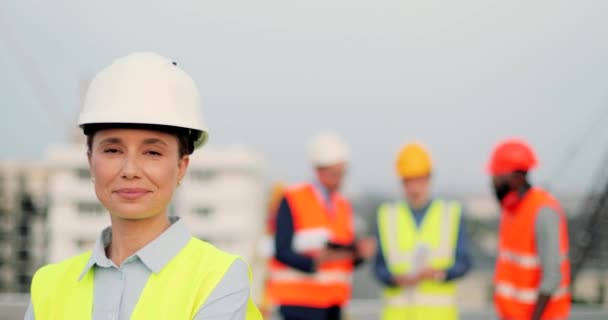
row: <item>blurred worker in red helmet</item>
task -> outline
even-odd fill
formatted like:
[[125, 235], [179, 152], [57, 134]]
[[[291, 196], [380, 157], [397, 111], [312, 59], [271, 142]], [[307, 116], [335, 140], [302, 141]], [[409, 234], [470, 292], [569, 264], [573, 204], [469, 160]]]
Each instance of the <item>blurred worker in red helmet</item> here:
[[536, 167], [538, 163], [535, 153], [529, 144], [520, 139], [508, 139], [498, 143], [492, 152], [487, 168], [492, 177], [494, 192], [502, 208], [502, 213], [500, 218], [498, 251], [494, 283], [495, 287], [494, 300], [497, 313], [501, 319], [568, 319], [570, 307], [570, 266], [568, 258], [568, 234], [566, 217], [559, 203], [548, 192], [530, 184], [527, 173]]

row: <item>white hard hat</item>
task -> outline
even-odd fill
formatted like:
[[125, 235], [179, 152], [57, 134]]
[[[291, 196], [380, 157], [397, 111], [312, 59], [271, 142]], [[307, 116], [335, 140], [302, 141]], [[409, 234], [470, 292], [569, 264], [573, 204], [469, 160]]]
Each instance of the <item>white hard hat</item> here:
[[309, 154], [310, 160], [314, 166], [321, 167], [328, 166], [348, 161], [348, 148], [341, 138], [335, 134], [327, 132], [316, 134], [311, 140], [309, 146]]
[[168, 126], [192, 130], [194, 148], [202, 146], [206, 142], [208, 134], [203, 119], [199, 93], [197, 87], [192, 78], [181, 69], [172, 60], [151, 52], [137, 52], [115, 60], [112, 64], [98, 73], [92, 81], [87, 91], [83, 109], [79, 119], [78, 125], [84, 129], [85, 125], [98, 124], [138, 124]]

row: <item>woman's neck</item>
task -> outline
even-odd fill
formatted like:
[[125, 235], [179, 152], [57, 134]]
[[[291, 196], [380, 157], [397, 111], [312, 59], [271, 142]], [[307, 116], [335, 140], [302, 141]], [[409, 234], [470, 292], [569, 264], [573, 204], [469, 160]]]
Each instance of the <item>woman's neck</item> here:
[[111, 216], [112, 224], [112, 235], [110, 244], [106, 247], [106, 253], [107, 257], [120, 267], [123, 261], [144, 247], [169, 228], [171, 224], [166, 214], [161, 214], [156, 216], [140, 220], [129, 220]]

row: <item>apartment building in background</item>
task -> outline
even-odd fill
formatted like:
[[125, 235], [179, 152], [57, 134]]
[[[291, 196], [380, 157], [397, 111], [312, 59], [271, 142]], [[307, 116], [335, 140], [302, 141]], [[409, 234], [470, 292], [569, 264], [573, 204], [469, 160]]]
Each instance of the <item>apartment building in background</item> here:
[[48, 204], [47, 200], [48, 170], [44, 164], [36, 163], [10, 162], [5, 161], [0, 163], [0, 292], [28, 292], [31, 279], [36, 270], [45, 262], [47, 255], [45, 248], [47, 238], [45, 223]]

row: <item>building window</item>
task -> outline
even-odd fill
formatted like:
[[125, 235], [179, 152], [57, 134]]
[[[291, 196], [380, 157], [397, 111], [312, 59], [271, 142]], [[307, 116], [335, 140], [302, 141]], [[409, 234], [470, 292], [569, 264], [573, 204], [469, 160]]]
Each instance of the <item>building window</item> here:
[[90, 180], [90, 172], [88, 168], [78, 168], [80, 169], [76, 169], [76, 173], [79, 179], [86, 180]]
[[208, 170], [194, 170], [190, 172], [190, 173], [192, 180], [198, 182], [207, 182], [214, 179], [217, 175], [216, 172]]
[[208, 206], [201, 206], [203, 207], [198, 207], [194, 209], [194, 214], [198, 216], [203, 218], [207, 218], [213, 215], [215, 211], [212, 207]]
[[77, 210], [79, 215], [84, 216], [100, 216], [104, 215], [105, 211], [105, 210], [102, 205], [96, 202], [77, 202], [76, 204]]

